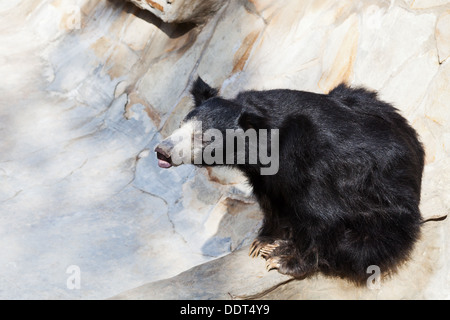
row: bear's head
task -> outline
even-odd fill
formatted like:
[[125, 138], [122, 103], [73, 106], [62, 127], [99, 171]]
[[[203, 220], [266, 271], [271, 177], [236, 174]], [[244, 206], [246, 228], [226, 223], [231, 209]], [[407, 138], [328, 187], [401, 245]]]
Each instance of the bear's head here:
[[[199, 77], [194, 84], [191, 91], [195, 106], [186, 116], [178, 129], [156, 146], [155, 151], [157, 155], [159, 167], [166, 169], [183, 164], [193, 164], [203, 166], [223, 165], [236, 166], [243, 165], [255, 167], [267, 167], [268, 162], [275, 163], [276, 167], [269, 166], [278, 170], [278, 161], [273, 161], [278, 155], [278, 130], [270, 130], [270, 137], [263, 117], [253, 110], [250, 110], [236, 100], [228, 100], [218, 96], [218, 90], [211, 87]], [[259, 157], [262, 150], [266, 157]]]

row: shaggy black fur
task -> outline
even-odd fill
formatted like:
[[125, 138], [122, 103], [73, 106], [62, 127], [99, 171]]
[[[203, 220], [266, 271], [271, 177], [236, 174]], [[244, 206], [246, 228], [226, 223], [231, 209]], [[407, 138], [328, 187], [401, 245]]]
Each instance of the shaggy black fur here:
[[394, 107], [378, 99], [376, 93], [361, 88], [353, 89], [343, 83], [326, 95], [289, 90], [252, 91], [240, 93], [234, 100], [226, 100], [216, 96], [218, 92], [199, 79], [194, 85], [192, 93], [197, 107], [186, 117], [204, 122], [204, 128], [213, 127], [220, 129], [231, 128], [280, 129], [280, 166], [277, 175], [261, 176], [259, 165], [235, 165], [247, 176], [264, 214], [264, 221], [255, 245], [264, 252], [263, 256], [281, 273], [301, 278], [320, 272], [328, 275], [342, 277], [361, 284], [371, 275], [367, 273], [368, 266], [375, 265], [384, 273], [395, 271], [396, 267], [407, 259], [419, 237], [422, 220], [419, 208], [422, 175], [424, 163], [424, 151], [416, 133], [403, 117], [399, 115]]

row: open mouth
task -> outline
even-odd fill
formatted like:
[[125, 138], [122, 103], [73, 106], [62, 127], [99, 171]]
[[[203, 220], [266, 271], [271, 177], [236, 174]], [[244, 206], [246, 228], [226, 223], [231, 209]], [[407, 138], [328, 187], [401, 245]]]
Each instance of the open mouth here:
[[161, 168], [167, 169], [171, 167], [172, 167], [171, 158], [165, 151], [158, 147], [155, 150], [156, 154], [157, 152], [158, 166]]

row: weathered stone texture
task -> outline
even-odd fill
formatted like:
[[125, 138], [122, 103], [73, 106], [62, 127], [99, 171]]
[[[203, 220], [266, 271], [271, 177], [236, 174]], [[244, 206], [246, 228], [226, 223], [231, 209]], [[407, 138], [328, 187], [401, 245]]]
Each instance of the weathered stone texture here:
[[[427, 153], [421, 206], [424, 217], [447, 213], [450, 208], [450, 94], [449, 23], [450, 1], [437, 0], [403, 1], [266, 0], [196, 1], [135, 1], [146, 11], [124, 0], [13, 0], [0, 2], [0, 119], [0, 243], [4, 244], [0, 256], [0, 298], [107, 298], [126, 291], [119, 298], [227, 298], [227, 291], [237, 295], [254, 294], [286, 279], [273, 272], [266, 273], [263, 261], [247, 259], [245, 251], [261, 224], [261, 213], [244, 179], [236, 172], [217, 169], [197, 169], [189, 165], [164, 171], [158, 168], [153, 151], [154, 146], [172, 131], [192, 106], [189, 89], [197, 74], [218, 88], [224, 97], [234, 97], [240, 90], [286, 88], [326, 93], [341, 81], [378, 90], [381, 98], [393, 103], [418, 131]], [[388, 281], [377, 291], [357, 290], [342, 281], [320, 277], [288, 284], [266, 297], [276, 298], [450, 298], [449, 258], [450, 254], [450, 223], [446, 221], [427, 226], [411, 262], [398, 277]], [[81, 270], [81, 289], [68, 290], [66, 268], [77, 264]], [[180, 292], [176, 296], [171, 287], [175, 283]], [[231, 274], [235, 282], [226, 282]]]

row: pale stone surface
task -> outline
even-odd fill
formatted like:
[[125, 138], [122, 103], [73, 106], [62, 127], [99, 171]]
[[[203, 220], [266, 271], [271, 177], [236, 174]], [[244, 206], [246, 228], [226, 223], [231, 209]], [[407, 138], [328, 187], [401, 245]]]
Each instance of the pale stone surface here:
[[439, 57], [441, 63], [447, 59], [450, 55], [450, 10], [447, 10], [440, 15], [436, 26], [436, 38]]
[[[274, 272], [266, 273], [263, 259], [248, 259], [246, 251], [261, 222], [261, 214], [244, 179], [237, 172], [218, 169], [198, 169], [188, 166], [163, 170], [158, 168], [153, 149], [161, 139], [171, 133], [192, 106], [189, 89], [198, 73], [229, 98], [246, 89], [289, 88], [324, 93], [342, 81], [379, 90], [380, 97], [394, 104], [419, 132], [427, 153], [421, 209], [425, 217], [448, 213], [450, 206], [450, 120], [449, 116], [450, 60], [448, 56], [447, 20], [450, 1], [397, 1], [267, 0], [201, 1], [220, 5], [201, 9], [209, 14], [204, 25], [165, 23], [151, 13], [122, 0], [14, 0], [0, 2], [0, 132], [0, 242], [4, 245], [0, 257], [0, 298], [108, 298], [126, 291], [120, 298], [156, 298], [151, 288], [158, 288], [158, 298], [227, 298], [227, 292], [237, 295], [254, 294], [286, 279]], [[380, 291], [357, 290], [342, 281], [319, 277], [282, 286], [265, 298], [438, 298], [450, 298], [450, 224], [446, 221], [427, 225], [412, 261], [398, 276], [384, 283]], [[76, 290], [67, 289], [67, 268], [75, 264], [81, 269], [81, 288]], [[197, 1], [180, 1], [170, 5], [190, 4], [189, 11], [173, 10], [173, 14], [195, 13]], [[182, 20], [197, 22], [195, 14]], [[176, 294], [170, 286], [175, 284], [181, 291]], [[154, 0], [165, 7], [170, 2]]]
[[419, 9], [426, 9], [435, 7], [448, 5], [450, 2], [449, 0], [406, 0], [406, 2], [412, 7], [410, 8]]

